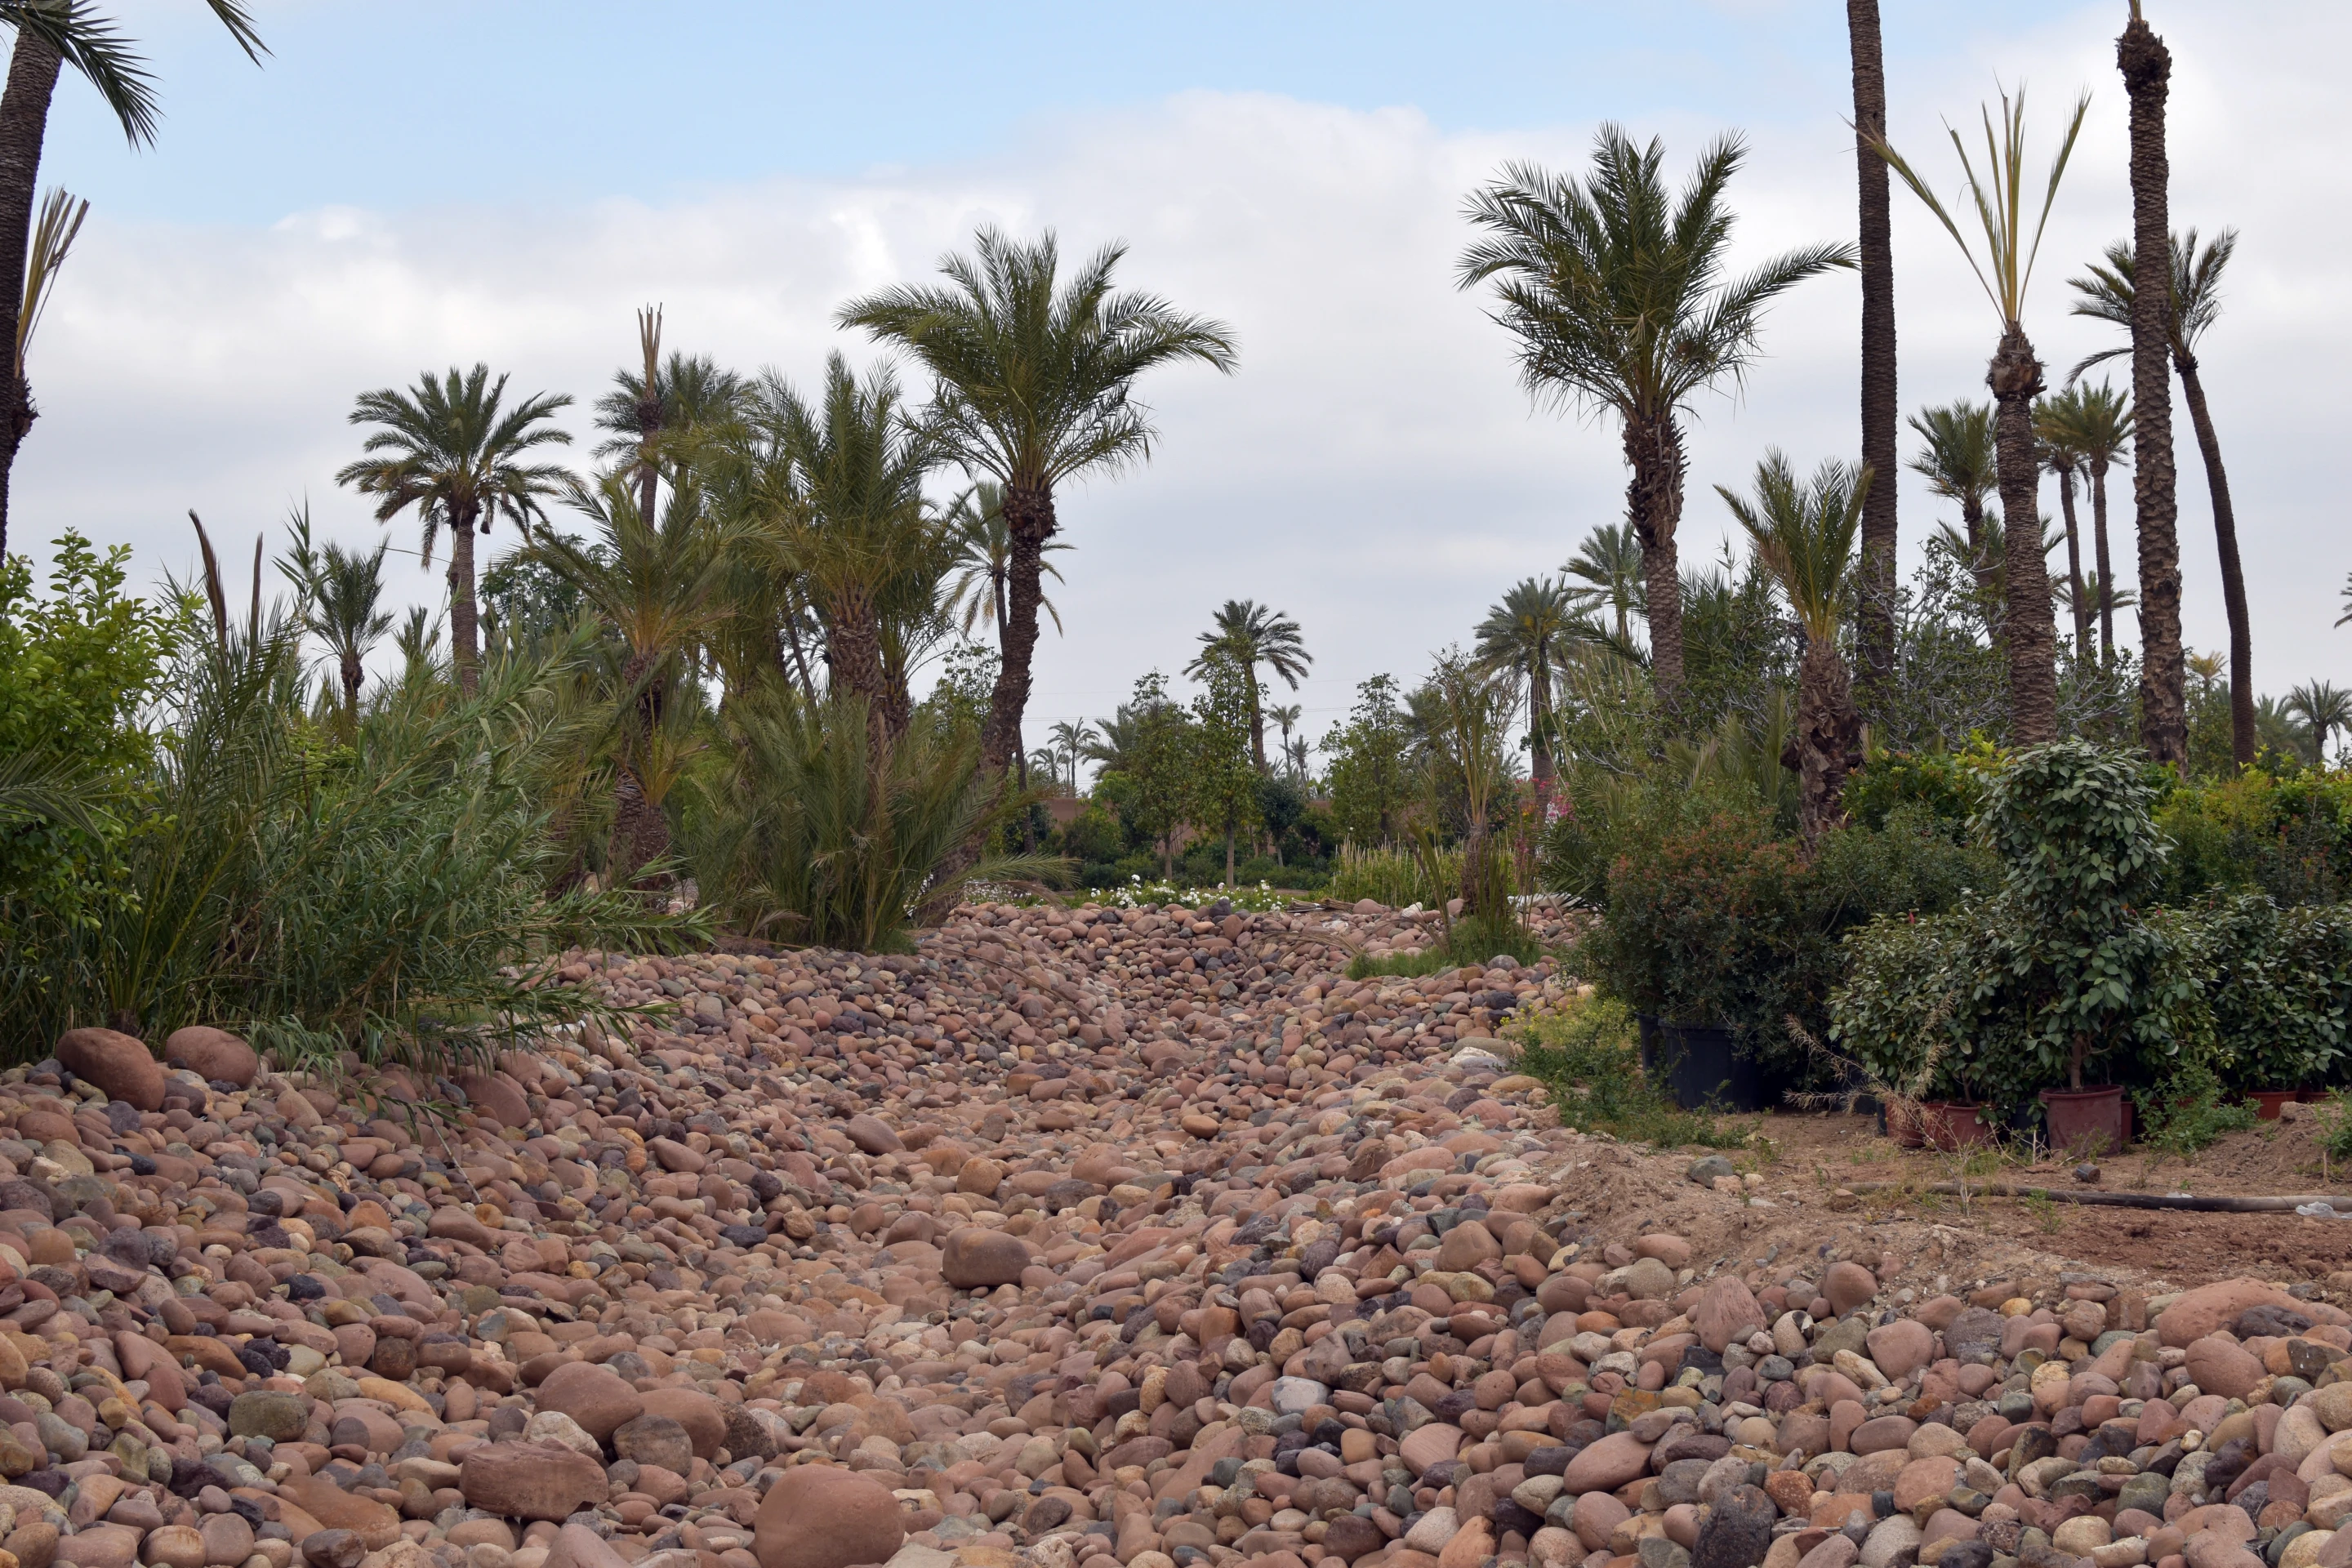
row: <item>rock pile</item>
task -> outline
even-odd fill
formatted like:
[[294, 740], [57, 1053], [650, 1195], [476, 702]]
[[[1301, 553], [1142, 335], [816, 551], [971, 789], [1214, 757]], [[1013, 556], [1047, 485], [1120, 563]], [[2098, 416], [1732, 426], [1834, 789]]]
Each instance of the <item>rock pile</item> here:
[[1576, 1200], [1579, 1148], [1491, 1044], [1499, 1019], [1560, 996], [1559, 976], [1502, 962], [1420, 980], [1339, 978], [1353, 933], [1328, 913], [980, 909], [965, 910], [910, 956], [570, 957], [566, 978], [661, 1012], [582, 1029], [449, 1083], [383, 1074], [328, 1088], [263, 1066], [235, 1036], [186, 1029], [161, 1048], [97, 1029], [68, 1034], [51, 1060], [0, 1078], [0, 1568], [1179, 1568], [1639, 1563], [1642, 1568], [1880, 1568], [1919, 1562], [2342, 1565], [2351, 1554], [2352, 1330], [2332, 1307], [2249, 1280], [2154, 1298], [2087, 1275], [1982, 1284], [1959, 1296], [1880, 1290], [1875, 1256], [1704, 1258], [1676, 1235], [1590, 1235]]

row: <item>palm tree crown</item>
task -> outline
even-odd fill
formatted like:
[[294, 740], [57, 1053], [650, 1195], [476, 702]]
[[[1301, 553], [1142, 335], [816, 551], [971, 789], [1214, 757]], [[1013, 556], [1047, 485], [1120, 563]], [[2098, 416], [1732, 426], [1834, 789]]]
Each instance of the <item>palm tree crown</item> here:
[[1622, 645], [1629, 642], [1631, 619], [1643, 615], [1643, 589], [1640, 542], [1630, 521], [1598, 525], [1563, 566], [1564, 576], [1573, 580], [1564, 587], [1570, 602], [1580, 616], [1594, 616], [1605, 613], [1611, 616], [1616, 641]]
[[1265, 768], [1262, 706], [1256, 670], [1261, 664], [1296, 690], [1313, 660], [1305, 648], [1299, 625], [1286, 615], [1251, 600], [1229, 600], [1214, 614], [1212, 630], [1199, 634], [1202, 651], [1187, 667], [1187, 673], [1197, 678], [1205, 675], [1213, 659], [1229, 658], [1241, 668], [1248, 694], [1254, 761], [1261, 772]]
[[504, 407], [507, 375], [491, 382], [486, 363], [466, 371], [451, 368], [444, 378], [426, 372], [410, 392], [387, 387], [361, 395], [349, 419], [352, 424], [381, 426], [362, 444], [368, 456], [338, 472], [338, 482], [379, 498], [375, 514], [381, 523], [414, 507], [423, 524], [423, 555], [429, 564], [437, 531], [446, 525], [453, 532], [449, 575], [453, 642], [461, 681], [469, 692], [475, 687], [478, 653], [472, 534], [505, 516], [529, 538], [532, 523], [543, 520], [545, 500], [567, 491], [570, 477], [559, 465], [525, 461], [537, 447], [570, 442], [570, 434], [550, 423], [555, 412], [572, 402], [568, 395], [541, 394]]
[[1509, 672], [1527, 682], [1530, 752], [1533, 775], [1539, 789], [1550, 779], [1553, 767], [1549, 735], [1554, 664], [1564, 644], [1574, 635], [1578, 622], [1572, 595], [1561, 582], [1549, 577], [1526, 579], [1511, 587], [1475, 629], [1475, 651], [1484, 668]]

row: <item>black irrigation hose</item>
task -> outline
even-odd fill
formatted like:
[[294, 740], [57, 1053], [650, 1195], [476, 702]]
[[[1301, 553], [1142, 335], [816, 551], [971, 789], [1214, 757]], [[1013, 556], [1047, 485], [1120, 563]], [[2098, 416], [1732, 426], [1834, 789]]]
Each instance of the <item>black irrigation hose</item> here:
[[2301, 1195], [2266, 1196], [2200, 1196], [2184, 1194], [2158, 1194], [1991, 1184], [1971, 1187], [1950, 1182], [1920, 1186], [1894, 1183], [1852, 1184], [1845, 1189], [1856, 1194], [1887, 1192], [1915, 1192], [1963, 1197], [2032, 1198], [2082, 1205], [2147, 1209], [2229, 1213], [2291, 1212], [2314, 1204], [2325, 1204], [2340, 1215], [2352, 1215], [2352, 1196]]

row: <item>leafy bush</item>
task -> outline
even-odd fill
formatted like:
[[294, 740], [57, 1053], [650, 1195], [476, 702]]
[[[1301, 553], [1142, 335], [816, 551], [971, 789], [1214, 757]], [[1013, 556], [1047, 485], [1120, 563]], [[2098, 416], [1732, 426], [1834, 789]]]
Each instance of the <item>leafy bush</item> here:
[[2156, 822], [2173, 847], [2165, 870], [2162, 897], [2169, 903], [2184, 903], [2212, 892], [2260, 889], [2282, 904], [2328, 903], [2352, 895], [2352, 774], [2304, 772], [2283, 777], [2256, 768], [2218, 781], [2179, 784], [2167, 792], [2157, 810]]
[[1892, 814], [1904, 808], [1922, 813], [1940, 829], [1955, 838], [1965, 837], [1968, 823], [1982, 805], [1986, 780], [2000, 760], [1990, 742], [1979, 737], [1961, 752], [1882, 752], [1872, 757], [1848, 780], [1843, 804], [1854, 823], [1872, 827], [1883, 826]]
[[2195, 908], [2171, 912], [2163, 922], [2168, 938], [2181, 952], [2198, 981], [2200, 1001], [2218, 1046], [2215, 1064], [2228, 1088], [2246, 1091], [2315, 1087], [2329, 1079], [2352, 1051], [2352, 907], [2337, 904], [2281, 907], [2266, 894], [2252, 893], [2217, 899]]
[[1544, 1083], [1563, 1125], [1603, 1131], [1621, 1138], [1666, 1146], [1740, 1147], [1749, 1141], [1746, 1129], [1726, 1127], [1712, 1116], [1680, 1110], [1646, 1079], [1642, 1071], [1633, 1014], [1623, 1003], [1609, 997], [1572, 998], [1557, 1008], [1529, 1016], [1512, 1026], [1506, 1037], [1517, 1047], [1517, 1068]]
[[2252, 1103], [2228, 1098], [2210, 1065], [2199, 1060], [2155, 1085], [2132, 1091], [2137, 1112], [2140, 1141], [2182, 1158], [2196, 1153], [2229, 1132], [2248, 1130], [2257, 1124], [2257, 1112]]
[[1341, 846], [1327, 889], [1328, 897], [1349, 904], [1368, 898], [1386, 906], [1402, 909], [1416, 905], [1436, 909], [1458, 893], [1461, 872], [1460, 850], [1439, 847], [1426, 851], [1410, 847], [1365, 848], [1349, 842]]

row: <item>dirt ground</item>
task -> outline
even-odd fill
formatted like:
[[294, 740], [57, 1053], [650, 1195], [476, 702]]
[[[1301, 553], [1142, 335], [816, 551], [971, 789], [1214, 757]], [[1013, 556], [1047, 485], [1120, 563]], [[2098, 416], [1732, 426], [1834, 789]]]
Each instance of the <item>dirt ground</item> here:
[[[2352, 1303], [2352, 1221], [2278, 1214], [2200, 1214], [1938, 1194], [1920, 1189], [1958, 1180], [2078, 1190], [2072, 1163], [1903, 1149], [1878, 1132], [1873, 1116], [1787, 1113], [1759, 1118], [1757, 1142], [1727, 1155], [1748, 1182], [1743, 1196], [1695, 1185], [1685, 1173], [1699, 1151], [1652, 1153], [1597, 1138], [1580, 1140], [1561, 1177], [1597, 1237], [1661, 1230], [1685, 1236], [1703, 1255], [1730, 1262], [1793, 1265], [1802, 1256], [1877, 1257], [1880, 1278], [1927, 1293], [1975, 1289], [2004, 1278], [2022, 1283], [2077, 1271], [2154, 1292], [2242, 1275], [2313, 1288], [2337, 1304]], [[2315, 1121], [2307, 1114], [2228, 1136], [2189, 1161], [2138, 1147], [2100, 1162], [2097, 1187], [2115, 1192], [2244, 1195], [2336, 1194], [2352, 1210], [2352, 1174], [2323, 1161]]]

